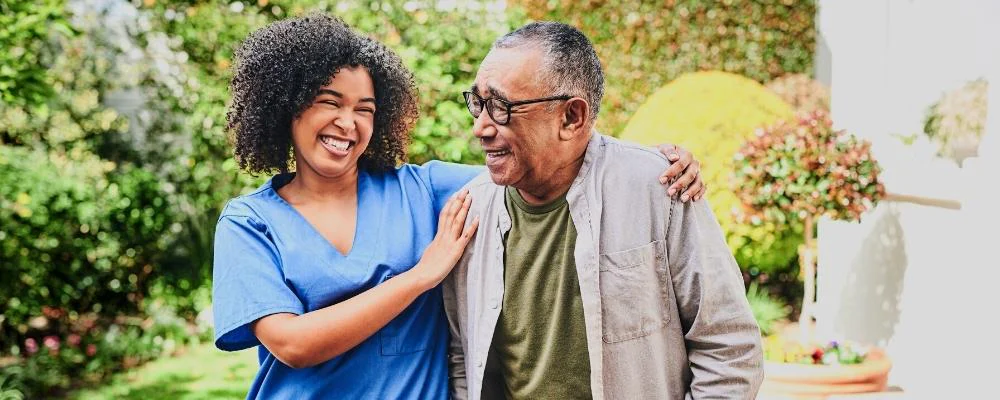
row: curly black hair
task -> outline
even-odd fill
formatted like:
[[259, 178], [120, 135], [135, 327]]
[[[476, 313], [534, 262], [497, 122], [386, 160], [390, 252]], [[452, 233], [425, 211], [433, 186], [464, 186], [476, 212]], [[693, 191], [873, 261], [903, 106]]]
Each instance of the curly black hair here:
[[321, 14], [311, 14], [306, 16], [274, 22], [251, 33], [235, 51], [233, 76], [230, 86], [232, 100], [226, 115], [227, 126], [234, 149], [234, 155], [241, 169], [253, 174], [289, 171], [292, 158], [291, 124], [309, 106], [321, 87], [329, 83], [340, 68], [360, 66], [366, 68], [373, 81], [376, 101], [373, 132], [369, 145], [358, 161], [360, 169], [388, 171], [404, 160], [410, 131], [418, 118], [417, 95], [412, 74], [397, 55], [379, 42], [353, 30], [339, 18]]

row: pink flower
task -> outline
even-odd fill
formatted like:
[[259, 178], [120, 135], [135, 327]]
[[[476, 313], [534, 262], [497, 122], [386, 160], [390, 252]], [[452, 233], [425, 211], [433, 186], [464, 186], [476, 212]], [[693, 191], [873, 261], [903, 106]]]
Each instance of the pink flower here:
[[56, 351], [60, 348], [60, 341], [58, 337], [49, 335], [51, 336], [47, 336], [43, 339], [43, 343], [45, 347], [51, 350]]
[[92, 344], [88, 344], [85, 351], [87, 356], [93, 356], [95, 355], [97, 350], [96, 345]]
[[29, 338], [25, 340], [25, 348], [28, 353], [29, 354], [33, 354], [37, 352], [38, 350], [38, 345], [34, 338]]
[[77, 334], [70, 334], [67, 339], [67, 341], [71, 346], [75, 347], [79, 346], [79, 345], [81, 341], [81, 337]]

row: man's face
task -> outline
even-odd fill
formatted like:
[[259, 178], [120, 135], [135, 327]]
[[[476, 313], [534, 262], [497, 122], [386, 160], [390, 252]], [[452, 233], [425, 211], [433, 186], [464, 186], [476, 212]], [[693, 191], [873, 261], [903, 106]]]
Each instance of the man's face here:
[[[486, 156], [486, 163], [493, 181], [497, 184], [530, 191], [549, 177], [553, 172], [553, 161], [561, 160], [559, 153], [564, 147], [559, 145], [560, 116], [561, 103], [552, 108], [552, 102], [543, 102], [512, 107], [507, 125], [501, 125], [495, 122], [484, 109], [474, 123], [474, 133], [480, 140]], [[542, 66], [541, 50], [528, 46], [507, 49], [494, 49], [482, 62], [471, 91], [484, 99], [495, 97], [511, 102], [554, 96], [562, 93], [549, 93], [537, 80]]]

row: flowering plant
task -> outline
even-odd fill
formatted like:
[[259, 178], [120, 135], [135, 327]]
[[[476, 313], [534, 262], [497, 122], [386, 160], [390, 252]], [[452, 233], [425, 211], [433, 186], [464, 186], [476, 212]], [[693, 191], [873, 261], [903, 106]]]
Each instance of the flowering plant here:
[[805, 242], [799, 249], [800, 264], [805, 286], [800, 322], [803, 328], [810, 322], [815, 294], [815, 267], [813, 262], [815, 229], [815, 219], [823, 216], [839, 220], [857, 221], [885, 195], [885, 188], [879, 179], [880, 167], [872, 155], [870, 143], [833, 128], [831, 119], [822, 111], [802, 116], [796, 123], [781, 122], [757, 131], [735, 156], [733, 176], [733, 188], [743, 207], [738, 217], [756, 222], [773, 221], [784, 224], [794, 220], [803, 222]]
[[870, 144], [844, 132], [833, 130], [831, 121], [825, 113], [817, 112], [804, 117], [794, 124], [783, 122], [757, 131], [755, 136], [742, 147], [735, 157], [736, 165], [734, 176], [737, 183], [735, 192], [744, 206], [740, 217], [756, 220], [762, 219], [783, 222], [789, 219], [804, 220], [811, 217], [825, 216], [839, 220], [859, 221], [863, 213], [871, 209], [885, 194], [884, 186], [879, 180], [880, 167], [871, 154]]
[[822, 365], [848, 365], [861, 364], [867, 356], [867, 351], [852, 343], [832, 341], [824, 345], [815, 344], [807, 345], [792, 341], [785, 341], [778, 334], [765, 339], [765, 358], [769, 361], [788, 363]]

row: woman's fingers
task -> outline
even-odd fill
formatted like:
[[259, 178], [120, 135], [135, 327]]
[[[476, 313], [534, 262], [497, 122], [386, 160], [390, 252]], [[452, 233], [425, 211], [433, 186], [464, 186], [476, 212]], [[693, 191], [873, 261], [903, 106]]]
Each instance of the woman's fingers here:
[[438, 234], [441, 234], [451, 227], [451, 223], [459, 205], [460, 205], [458, 198], [459, 194], [457, 193], [448, 199], [446, 204], [441, 211], [439, 217]]
[[460, 196], [462, 202], [458, 209], [456, 214], [453, 219], [451, 228], [452, 230], [450, 238], [456, 239], [459, 238], [462, 233], [463, 228], [465, 224], [469, 209], [471, 205], [472, 198], [467, 191], [463, 191]]
[[698, 197], [702, 192], [703, 184], [701, 180], [697, 179], [688, 186], [684, 192], [681, 197], [682, 201], [692, 200], [696, 201], [700, 198]]
[[464, 249], [470, 240], [477, 230], [480, 222], [478, 214], [473, 220], [471, 224], [465, 228], [459, 240], [462, 248]]
[[465, 190], [457, 193], [448, 200], [448, 205], [441, 212], [441, 220], [438, 225], [438, 234], [443, 235], [450, 235], [449, 238], [454, 238], [456, 234], [452, 233], [453, 229], [452, 224], [455, 220], [455, 216], [462, 207], [462, 203], [465, 199]]
[[682, 193], [686, 193], [689, 186], [698, 179], [698, 175], [700, 171], [698, 163], [693, 163], [690, 167], [686, 168], [681, 176], [677, 178], [673, 184], [672, 183], [667, 193], [674, 193], [680, 196], [681, 200], [685, 202], [688, 201], [690, 194], [686, 195]]

